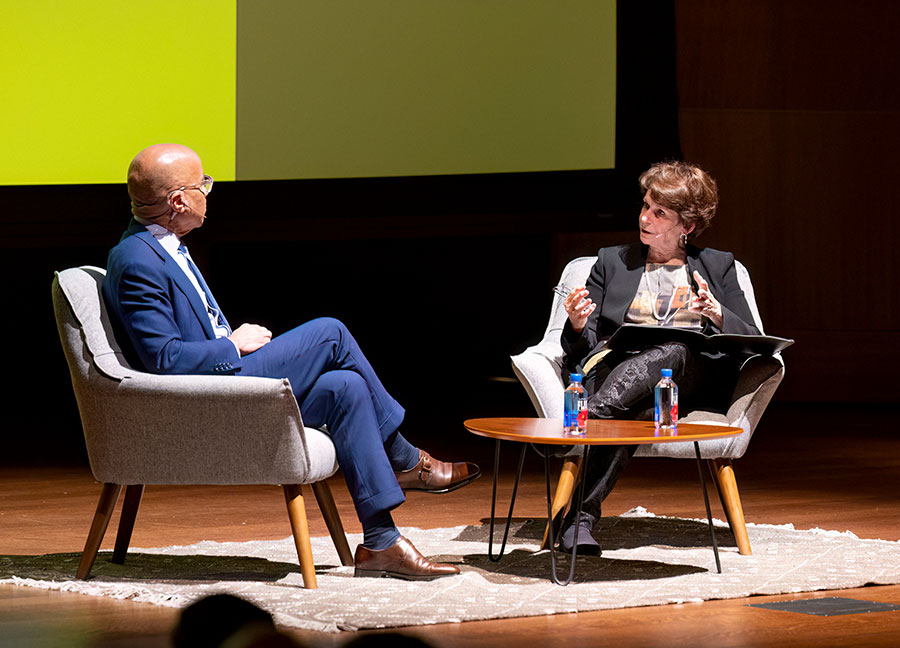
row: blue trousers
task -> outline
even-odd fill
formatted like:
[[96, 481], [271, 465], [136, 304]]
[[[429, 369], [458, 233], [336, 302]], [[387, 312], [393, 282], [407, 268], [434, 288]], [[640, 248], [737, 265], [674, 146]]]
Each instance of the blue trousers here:
[[406, 500], [396, 480], [394, 470], [405, 469], [418, 462], [418, 450], [399, 435], [397, 429], [404, 416], [404, 409], [388, 394], [355, 340], [344, 325], [336, 319], [324, 318], [308, 322], [272, 339], [270, 343], [243, 358], [241, 375], [289, 379], [305, 425], [312, 427], [326, 426], [336, 448], [336, 454], [360, 520], [394, 508]]

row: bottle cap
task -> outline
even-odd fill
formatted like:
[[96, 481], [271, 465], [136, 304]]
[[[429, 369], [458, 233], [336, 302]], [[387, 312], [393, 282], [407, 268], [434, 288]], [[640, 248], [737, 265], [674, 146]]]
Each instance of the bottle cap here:
[[579, 382], [579, 384], [582, 380], [582, 374], [578, 373], [571, 373], [570, 376], [570, 382]]
[[672, 373], [672, 369], [668, 368], [665, 368], [661, 370], [661, 375], [664, 377], [671, 377], [673, 372]]

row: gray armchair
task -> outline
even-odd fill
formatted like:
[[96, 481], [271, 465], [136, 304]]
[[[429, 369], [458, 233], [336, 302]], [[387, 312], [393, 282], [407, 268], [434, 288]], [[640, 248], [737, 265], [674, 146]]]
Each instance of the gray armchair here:
[[[709, 460], [721, 501], [741, 554], [749, 555], [751, 551], [732, 462], [744, 454], [759, 420], [784, 374], [784, 364], [779, 354], [772, 357], [753, 356], [742, 367], [728, 410], [725, 414], [699, 410], [681, 412], [680, 422], [735, 426], [744, 429], [743, 434], [719, 440], [708, 440], [699, 442], [701, 457]], [[526, 390], [539, 416], [546, 418], [562, 418], [563, 394], [567, 380], [563, 370], [560, 336], [567, 317], [559, 295], [554, 295], [550, 319], [542, 340], [522, 353], [511, 358], [514, 371]], [[580, 455], [566, 458], [552, 506], [553, 519], [557, 519], [570, 500], [581, 462]], [[639, 446], [635, 456], [695, 459], [693, 444], [668, 443]], [[583, 286], [597, 257], [581, 257], [569, 262], [559, 282], [568, 286]], [[749, 274], [743, 265], [736, 261], [738, 280], [745, 295], [757, 328], [763, 330]]]
[[92, 472], [103, 487], [76, 577], [88, 578], [122, 487], [127, 487], [112, 561], [123, 563], [145, 484], [282, 484], [305, 588], [317, 587], [302, 486], [310, 483], [343, 565], [354, 563], [327, 480], [338, 468], [335, 449], [327, 433], [303, 426], [298, 406], [286, 379], [222, 376], [161, 376], [138, 371], [128, 366], [114, 337], [100, 290], [105, 270], [87, 266], [59, 271], [53, 281], [52, 294], [57, 323], [79, 409]]

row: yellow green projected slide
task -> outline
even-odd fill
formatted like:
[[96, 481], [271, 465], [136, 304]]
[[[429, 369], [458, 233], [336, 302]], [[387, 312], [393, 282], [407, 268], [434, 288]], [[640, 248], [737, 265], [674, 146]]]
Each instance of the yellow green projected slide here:
[[64, 0], [0, 0], [0, 184], [124, 183], [128, 163], [138, 150], [156, 142], [186, 142], [200, 153], [219, 179], [235, 179], [236, 3], [192, 0], [152, 0], [137, 2], [94, 0], [71, 2]]
[[133, 4], [118, 1], [0, 0], [0, 184], [122, 183], [129, 159], [141, 148], [164, 140], [184, 143], [199, 151], [206, 171], [219, 180], [286, 179], [425, 175], [613, 168], [615, 150], [616, 0], [216, 0], [147, 0]]

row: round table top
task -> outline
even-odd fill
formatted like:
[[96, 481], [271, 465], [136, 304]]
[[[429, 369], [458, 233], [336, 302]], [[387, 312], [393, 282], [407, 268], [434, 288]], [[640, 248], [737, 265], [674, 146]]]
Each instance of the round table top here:
[[562, 419], [500, 417], [471, 419], [464, 422], [466, 429], [477, 435], [495, 439], [542, 444], [573, 445], [635, 445], [668, 442], [696, 441], [734, 436], [743, 432], [743, 428], [718, 425], [679, 423], [675, 433], [656, 432], [654, 422], [589, 419], [586, 433], [582, 436], [571, 435], [564, 432]]

